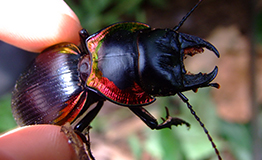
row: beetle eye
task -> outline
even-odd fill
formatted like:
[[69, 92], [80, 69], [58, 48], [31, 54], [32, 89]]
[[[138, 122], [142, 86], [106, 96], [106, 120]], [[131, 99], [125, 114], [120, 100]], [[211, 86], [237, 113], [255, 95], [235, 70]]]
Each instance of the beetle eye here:
[[87, 63], [82, 63], [80, 67], [80, 72], [83, 73], [88, 73], [88, 71], [90, 67], [91, 66]]
[[86, 82], [87, 78], [89, 75], [91, 71], [90, 68], [90, 59], [89, 55], [87, 55], [81, 59], [79, 65], [79, 70], [81, 78], [82, 81], [85, 82]]

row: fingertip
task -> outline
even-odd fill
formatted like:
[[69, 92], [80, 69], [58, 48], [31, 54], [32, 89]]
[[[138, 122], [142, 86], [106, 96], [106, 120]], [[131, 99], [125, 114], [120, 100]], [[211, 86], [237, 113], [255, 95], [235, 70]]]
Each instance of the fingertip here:
[[62, 160], [76, 159], [75, 153], [72, 147], [68, 142], [68, 140], [64, 134], [64, 133], [60, 132], [61, 128], [60, 126], [50, 125], [35, 125], [31, 126], [23, 127], [18, 130], [8, 133], [0, 137], [0, 157], [7, 157], [10, 159], [36, 159], [41, 160], [47, 159], [51, 160], [64, 159]]
[[[23, 49], [34, 52], [40, 52], [45, 48], [54, 44], [62, 42], [71, 42], [77, 44], [79, 41], [78, 32], [82, 28], [80, 24], [79, 20], [75, 14], [67, 5], [64, 1], [60, 0], [55, 1], [51, 0], [33, 1], [35, 0], [15, 1], [8, 1], [0, 2], [0, 14], [6, 16], [1, 16], [0, 19], [1, 23], [0, 28], [0, 39], [6, 42], [16, 46]], [[17, 5], [12, 5], [15, 3]]]

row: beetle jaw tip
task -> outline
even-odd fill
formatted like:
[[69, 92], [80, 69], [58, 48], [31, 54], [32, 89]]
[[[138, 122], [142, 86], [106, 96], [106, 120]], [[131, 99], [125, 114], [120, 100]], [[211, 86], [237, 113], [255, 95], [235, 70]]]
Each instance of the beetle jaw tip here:
[[211, 87], [219, 88], [219, 84], [215, 83], [209, 83], [214, 80], [217, 75], [218, 71], [218, 67], [216, 65], [215, 68], [209, 73], [204, 73], [200, 72], [197, 74], [186, 73], [184, 76], [183, 83], [186, 90], [190, 89], [197, 90], [197, 88], [206, 87], [213, 86]]
[[212, 51], [219, 59], [220, 55], [218, 51], [214, 45], [213, 45], [209, 42], [203, 39], [196, 36], [190, 35], [183, 33], [179, 33], [178, 39], [181, 45], [181, 49], [185, 51], [188, 50], [190, 50], [189, 51], [188, 55], [192, 54], [192, 55], [203, 52], [204, 49], [202, 48], [205, 48], [211, 51]]

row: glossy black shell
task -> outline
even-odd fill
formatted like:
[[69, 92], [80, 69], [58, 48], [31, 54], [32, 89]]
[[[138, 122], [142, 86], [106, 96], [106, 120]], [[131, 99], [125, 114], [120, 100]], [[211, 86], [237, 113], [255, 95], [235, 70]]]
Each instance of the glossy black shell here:
[[[19, 125], [49, 123], [63, 124], [63, 117], [71, 116], [74, 112], [74, 106], [69, 105], [76, 105], [72, 100], [78, 98], [80, 103], [86, 100], [86, 94], [83, 93], [83, 86], [82, 88], [78, 72], [78, 65], [80, 57], [78, 48], [71, 44], [64, 43], [53, 48], [50, 48], [42, 52], [33, 62], [24, 74], [23, 73], [17, 82], [13, 92], [12, 105], [16, 109], [12, 109], [14, 117]], [[72, 109], [66, 112], [62, 110], [68, 106]], [[64, 53], [68, 51], [68, 55]]]

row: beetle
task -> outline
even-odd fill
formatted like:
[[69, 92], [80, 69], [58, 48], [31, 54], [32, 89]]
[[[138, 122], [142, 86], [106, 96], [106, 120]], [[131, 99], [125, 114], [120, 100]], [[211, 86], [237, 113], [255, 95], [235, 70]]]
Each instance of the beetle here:
[[[213, 86], [217, 88], [220, 86], [216, 83], [211, 83], [219, 72], [217, 67], [209, 73], [189, 74], [186, 70], [183, 61], [186, 56], [192, 56], [198, 53], [203, 52], [203, 48], [210, 50], [219, 58], [219, 52], [212, 44], [198, 37], [178, 32], [179, 29], [188, 17], [201, 2], [200, 0], [180, 22], [177, 26], [172, 29], [155, 29], [144, 23], [136, 22], [122, 22], [111, 25], [91, 35], [84, 28], [79, 32], [81, 45], [79, 47], [71, 43], [61, 43], [50, 47], [41, 52], [17, 81], [12, 96], [12, 101], [11, 105], [13, 114], [19, 126], [35, 124], [49, 124], [62, 125], [68, 122], [72, 123], [74, 129], [81, 132], [88, 127], [103, 105], [104, 101], [108, 100], [118, 105], [127, 107], [143, 121], [146, 125], [152, 129], [158, 129], [169, 128], [173, 125], [177, 126], [183, 124], [189, 126], [189, 123], [179, 118], [170, 116], [166, 107], [166, 117], [160, 125], [155, 118], [143, 107], [154, 102], [157, 96], [165, 96], [178, 95], [187, 105], [191, 112], [200, 123], [212, 144], [219, 159], [221, 159], [220, 155], [212, 139], [204, 125], [194, 111], [189, 103], [187, 98], [181, 93], [190, 90], [197, 91], [198, 88]], [[96, 103], [95, 107], [89, 111], [87, 111], [91, 105]]]

